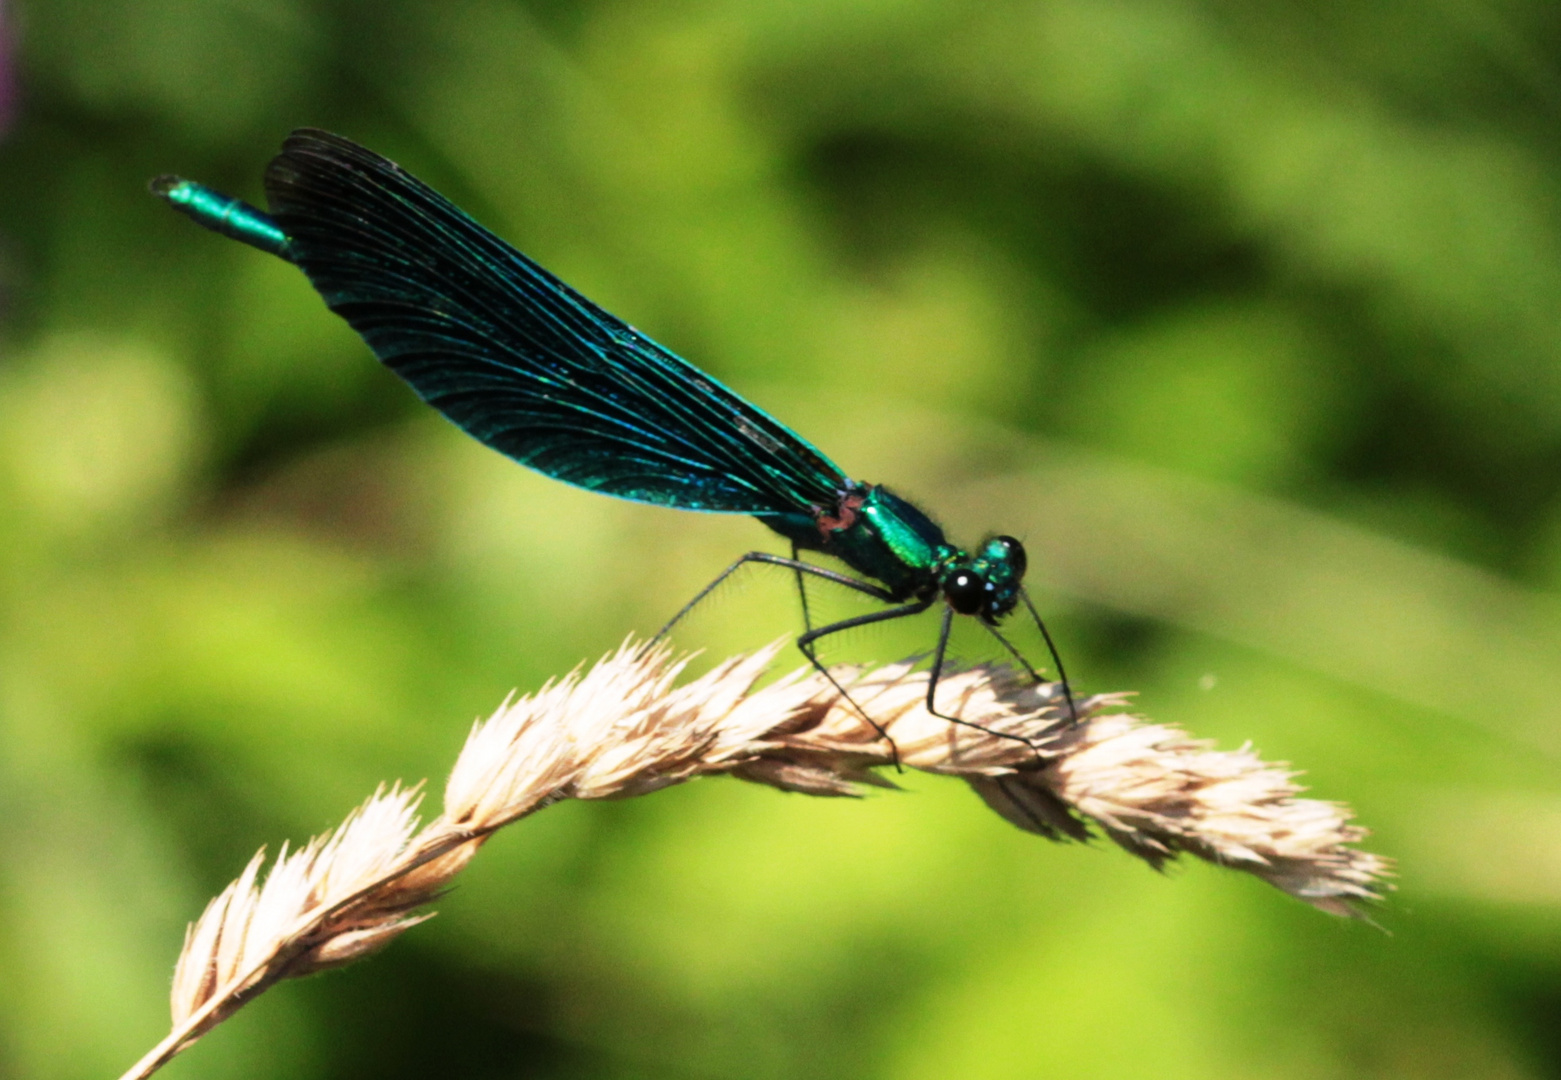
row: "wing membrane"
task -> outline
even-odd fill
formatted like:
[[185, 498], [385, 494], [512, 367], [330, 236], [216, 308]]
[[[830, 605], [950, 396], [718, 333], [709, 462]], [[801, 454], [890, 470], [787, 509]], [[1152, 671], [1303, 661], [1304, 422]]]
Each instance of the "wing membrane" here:
[[831, 508], [850, 480], [821, 453], [761, 410], [576, 292], [398, 166], [341, 137], [318, 131], [294, 131], [268, 169], [266, 183], [272, 213], [290, 238], [290, 251], [330, 307], [358, 331], [378, 356], [423, 398], [475, 438], [529, 467], [580, 487], [642, 502], [694, 510], [773, 514], [805, 512], [810, 505]]

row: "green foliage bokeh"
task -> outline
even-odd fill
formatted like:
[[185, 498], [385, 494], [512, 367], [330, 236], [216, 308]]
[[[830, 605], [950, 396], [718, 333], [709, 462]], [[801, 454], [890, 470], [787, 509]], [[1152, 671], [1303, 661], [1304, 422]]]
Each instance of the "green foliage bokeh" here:
[[[1351, 802], [1403, 874], [1377, 931], [1328, 918], [1238, 875], [1199, 865], [1158, 877], [1116, 851], [1053, 847], [1005, 826], [958, 785], [907, 777], [909, 793], [840, 804], [711, 780], [622, 804], [557, 806], [493, 842], [429, 924], [352, 970], [276, 988], [171, 1066], [169, 1077], [1561, 1077], [1561, 447], [1561, 10], [1538, 0], [988, 0], [591, 0], [34, 0], [6, 12], [20, 100], [0, 161], [0, 1076], [115, 1076], [166, 1030], [166, 984], [185, 924], [255, 851], [327, 829], [384, 779], [441, 778], [473, 717], [660, 622], [737, 553], [774, 540], [752, 521], [661, 512], [577, 492], [513, 466], [443, 424], [382, 369], [291, 267], [196, 229], [145, 194], [148, 177], [173, 170], [259, 202], [263, 165], [292, 126], [331, 127], [399, 160], [574, 284], [791, 423], [852, 472], [918, 499], [966, 542], [991, 529], [1026, 539], [1037, 596], [1083, 690], [1136, 689], [1145, 713], [1303, 767], [1316, 794]], [[776, 638], [797, 624], [788, 585], [756, 576], [725, 591], [685, 640], [717, 654]], [[834, 659], [895, 659], [930, 645], [930, 621], [843, 641]]]

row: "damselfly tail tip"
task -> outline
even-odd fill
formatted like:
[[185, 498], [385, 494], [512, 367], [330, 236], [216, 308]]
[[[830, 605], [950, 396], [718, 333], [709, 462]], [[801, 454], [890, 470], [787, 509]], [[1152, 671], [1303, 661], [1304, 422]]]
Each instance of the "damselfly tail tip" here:
[[150, 193], [166, 200], [175, 201], [179, 200], [179, 193], [188, 189], [190, 182], [174, 174], [162, 174], [149, 181], [148, 186]]

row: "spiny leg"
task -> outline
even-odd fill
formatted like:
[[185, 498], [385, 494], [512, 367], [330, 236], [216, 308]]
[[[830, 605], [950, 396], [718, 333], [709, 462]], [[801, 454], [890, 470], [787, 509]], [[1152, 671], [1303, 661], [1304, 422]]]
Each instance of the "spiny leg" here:
[[[641, 653], [667, 636], [674, 627], [729, 577], [744, 565], [752, 562], [791, 569], [796, 576], [803, 605], [805, 623], [810, 623], [805, 591], [802, 587], [802, 575], [807, 574], [847, 587], [886, 603], [895, 603], [895, 597], [882, 587], [794, 558], [790, 559], [765, 552], [749, 552], [735, 561], [683, 606], [642, 648]], [[880, 725], [873, 721], [818, 659], [813, 648], [815, 641], [831, 633], [857, 626], [918, 613], [930, 605], [930, 601], [920, 602], [842, 621], [815, 630], [810, 627], [797, 641], [798, 646], [813, 667], [820, 672], [868, 723], [890, 744], [892, 759], [896, 769], [900, 768], [897, 746]]]
[[834, 571], [795, 559], [791, 559], [765, 552], [754, 551], [741, 556], [703, 588], [666, 623], [646, 645], [648, 647], [664, 639], [679, 622], [691, 612], [731, 575], [748, 563], [775, 565], [791, 569], [797, 574], [799, 583], [802, 574], [806, 573], [843, 585], [887, 603], [893, 603], [893, 596], [880, 587]]
[[[1001, 642], [1009, 653], [1025, 670], [1037, 686], [1046, 681], [1015, 646], [995, 627], [990, 624], [982, 623], [996, 639]], [[1059, 676], [1058, 685], [1062, 686], [1069, 706], [1070, 724], [1077, 725], [1077, 715], [1070, 689], [1067, 682], [1065, 673], [1061, 673], [1061, 664], [1054, 648], [1051, 648], [1052, 657], [1059, 666]], [[1046, 640], [1050, 649], [1049, 634]]]
[[1068, 678], [1060, 656], [1046, 627], [1026, 590], [1020, 588], [1020, 595], [1041, 633], [1058, 672], [1058, 681], [1062, 686], [1067, 703], [1071, 724], [1077, 727], [1078, 719], [1076, 705]]
[[817, 657], [815, 642], [832, 634], [854, 628], [911, 616], [924, 612], [932, 603], [931, 598], [900, 605], [886, 610], [848, 618], [807, 632], [798, 638], [796, 644], [816, 670], [826, 678], [842, 696], [890, 746], [892, 762], [897, 771], [901, 769], [897, 744], [882, 726], [872, 719]]
[[935, 708], [935, 696], [946, 654], [954, 613], [953, 608], [945, 607], [938, 642], [929, 676], [926, 704], [927, 711], [936, 717], [995, 736], [1023, 743], [1040, 759], [1039, 748], [1028, 737], [993, 730], [982, 725], [940, 712]]
[[[808, 598], [802, 571], [793, 566], [794, 575], [803, 616], [805, 632], [809, 632], [813, 629], [811, 618]], [[791, 546], [791, 558], [794, 563], [801, 563], [798, 545], [794, 541]]]
[[981, 625], [991, 633], [1004, 647], [1011, 657], [1019, 663], [1034, 682], [1039, 684], [1045, 681], [1039, 673], [1013, 644], [992, 624], [983, 621]]

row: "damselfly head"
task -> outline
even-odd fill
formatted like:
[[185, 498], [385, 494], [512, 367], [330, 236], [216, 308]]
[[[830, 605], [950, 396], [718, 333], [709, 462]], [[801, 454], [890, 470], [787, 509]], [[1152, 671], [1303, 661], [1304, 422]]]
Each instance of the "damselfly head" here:
[[1022, 544], [1012, 536], [998, 536], [986, 541], [974, 557], [962, 556], [951, 562], [943, 572], [939, 585], [946, 601], [957, 613], [977, 616], [989, 623], [994, 623], [1010, 613], [1018, 603], [1019, 589], [1028, 563]]

